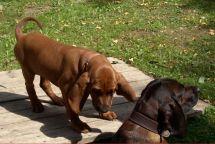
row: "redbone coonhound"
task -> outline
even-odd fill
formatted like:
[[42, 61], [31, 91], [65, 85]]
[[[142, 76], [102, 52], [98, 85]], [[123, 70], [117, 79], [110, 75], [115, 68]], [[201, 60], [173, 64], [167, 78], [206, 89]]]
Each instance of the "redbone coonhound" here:
[[[33, 32], [26, 34], [22, 33], [21, 28], [29, 21], [33, 21], [41, 28], [42, 28], [41, 24], [33, 17], [26, 17], [19, 22], [16, 26], [15, 33], [17, 42], [14, 49], [15, 55], [21, 66], [26, 85], [26, 89], [30, 99], [32, 107], [34, 112], [42, 112], [44, 109], [35, 92], [33, 81], [36, 74], [41, 76], [40, 85], [41, 87], [56, 105], [65, 105], [69, 117], [71, 121], [72, 128], [78, 132], [87, 133], [90, 129], [90, 127], [79, 119], [79, 114], [90, 93], [92, 98], [92, 102], [95, 108], [99, 113], [102, 118], [110, 120], [114, 119], [117, 117], [114, 112], [110, 111], [113, 95], [115, 92], [120, 95], [123, 95], [128, 101], [136, 101], [136, 94], [123, 75], [115, 71], [104, 55], [98, 53], [85, 48], [71, 46], [60, 43], [47, 37], [38, 32]], [[59, 87], [62, 93], [63, 99], [55, 95], [50, 85], [50, 82]]]

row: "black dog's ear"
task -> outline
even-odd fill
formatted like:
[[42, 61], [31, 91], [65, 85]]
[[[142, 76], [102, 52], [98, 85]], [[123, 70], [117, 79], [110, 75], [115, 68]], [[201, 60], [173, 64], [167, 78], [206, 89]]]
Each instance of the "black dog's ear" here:
[[117, 86], [116, 93], [119, 95], [121, 95], [125, 97], [128, 101], [132, 101], [133, 102], [137, 100], [136, 93], [133, 89], [129, 84], [128, 82], [123, 75], [117, 72], [116, 71], [117, 82]]
[[165, 137], [168, 136], [168, 132], [171, 135], [184, 136], [186, 133], [186, 122], [185, 117], [183, 111], [181, 107], [178, 103], [173, 97], [171, 102], [160, 107], [158, 111], [158, 120], [159, 124], [158, 128], [159, 134]]

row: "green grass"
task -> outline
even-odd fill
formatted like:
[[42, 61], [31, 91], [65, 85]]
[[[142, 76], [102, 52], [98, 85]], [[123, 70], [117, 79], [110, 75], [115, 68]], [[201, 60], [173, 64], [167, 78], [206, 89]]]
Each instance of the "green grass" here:
[[188, 120], [188, 129], [187, 134], [185, 137], [181, 138], [171, 137], [168, 141], [171, 143], [175, 142], [182, 143], [188, 142], [197, 143], [203, 143], [201, 142], [208, 143], [214, 143], [215, 141], [215, 107], [210, 107], [206, 109], [204, 115], [202, 115], [199, 117], [193, 118]]
[[[209, 100], [211, 103], [215, 103], [215, 97], [213, 92], [215, 85], [215, 35], [210, 35], [209, 31], [215, 29], [215, 7], [214, 2], [206, 0], [206, 1], [195, 2], [195, 0], [172, 0], [160, 1], [156, 0], [150, 1], [142, 1], [138, 0], [132, 1], [127, 0], [119, 1], [91, 0], [85, 0], [77, 2], [73, 1], [60, 1], [48, 0], [46, 1], [36, 0], [29, 2], [26, 0], [18, 1], [12, 0], [8, 2], [3, 0], [0, 4], [4, 7], [0, 14], [0, 38], [1, 42], [0, 49], [0, 70], [6, 70], [20, 68], [13, 56], [13, 49], [15, 42], [14, 32], [15, 22], [23, 17], [27, 15], [34, 15], [44, 24], [44, 28], [43, 32], [50, 37], [65, 43], [91, 48], [108, 56], [113, 56], [121, 59], [137, 67], [148, 74], [157, 77], [168, 77], [177, 79], [181, 82], [200, 86], [203, 94], [200, 98]], [[204, 83], [198, 83], [200, 77], [205, 79]], [[31, 31], [36, 28], [31, 26], [27, 29]]]
[[[214, 33], [215, 27], [215, 2], [212, 0], [166, 0], [162, 1], [156, 0], [123, 0], [119, 1], [109, 0], [81, 0], [77, 1], [73, 0], [31, 0], [31, 3], [27, 0], [1, 0], [0, 3], [3, 6], [3, 10], [0, 9], [0, 70], [10, 70], [20, 68], [14, 57], [13, 50], [15, 42], [14, 30], [16, 21], [27, 15], [33, 15], [39, 19], [44, 25], [43, 33], [52, 38], [71, 45], [75, 45], [89, 48], [109, 56], [117, 57], [138, 68], [148, 74], [155, 77], [167, 77], [176, 79], [183, 83], [188, 84], [196, 85], [200, 87], [202, 91], [201, 99], [209, 100], [214, 106], [215, 102], [215, 37]], [[214, 108], [212, 112], [204, 116], [206, 120], [199, 118], [203, 125], [211, 115], [215, 120]], [[39, 30], [33, 25], [27, 25], [26, 31]], [[197, 141], [203, 141], [207, 140], [197, 136]], [[199, 122], [194, 120], [190, 122], [195, 125]], [[215, 141], [215, 137], [210, 137], [210, 139]], [[200, 83], [200, 79], [204, 79], [204, 82]], [[189, 138], [184, 141], [191, 142]]]

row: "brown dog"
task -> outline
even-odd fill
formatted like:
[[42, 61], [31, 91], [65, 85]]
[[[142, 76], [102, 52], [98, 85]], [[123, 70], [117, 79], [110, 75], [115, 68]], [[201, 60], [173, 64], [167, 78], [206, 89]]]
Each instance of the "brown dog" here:
[[176, 81], [171, 79], [156, 79], [148, 84], [146, 88], [142, 92], [141, 96], [138, 101], [131, 115], [128, 120], [124, 122], [115, 135], [113, 142], [130, 143], [168, 143], [163, 137], [167, 137], [170, 135], [183, 136], [186, 132], [186, 121], [184, 113], [192, 109], [193, 106], [197, 103], [199, 90], [193, 86], [184, 86]]
[[[34, 112], [42, 112], [44, 109], [36, 94], [33, 83], [35, 74], [40, 75], [41, 77], [40, 85], [42, 88], [55, 104], [60, 105], [65, 105], [67, 112], [72, 124], [72, 128], [78, 132], [87, 132], [91, 129], [87, 124], [82, 122], [79, 118], [79, 114], [89, 94], [92, 96], [92, 103], [102, 118], [111, 120], [117, 117], [114, 112], [109, 111], [111, 106], [114, 92], [124, 96], [128, 101], [136, 101], [136, 95], [134, 90], [130, 86], [124, 77], [113, 69], [111, 65], [103, 55], [87, 49], [70, 46], [52, 40], [38, 32], [34, 32], [27, 34], [23, 34], [21, 28], [29, 21], [36, 22], [41, 29], [41, 24], [35, 19], [31, 17], [26, 17], [18, 23], [15, 30], [17, 42], [15, 48], [15, 55], [20, 64], [25, 80], [26, 87]], [[59, 87], [63, 95], [63, 99], [56, 96], [52, 90], [50, 84], [50, 82]]]

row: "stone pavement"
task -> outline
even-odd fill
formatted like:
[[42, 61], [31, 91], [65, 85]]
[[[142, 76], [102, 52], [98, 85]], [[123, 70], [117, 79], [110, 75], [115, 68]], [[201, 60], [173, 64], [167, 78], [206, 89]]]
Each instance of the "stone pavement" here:
[[[103, 120], [98, 118], [98, 113], [94, 109], [91, 103], [91, 99], [89, 98], [82, 111], [80, 117], [82, 121], [87, 122], [93, 131], [86, 134], [79, 134], [74, 132], [70, 127], [66, 114], [64, 107], [61, 107], [50, 104], [50, 100], [45, 94], [39, 86], [39, 77], [36, 77], [34, 84], [39, 97], [43, 102], [45, 109], [44, 113], [32, 113], [30, 103], [25, 89], [24, 80], [22, 75], [21, 70], [15, 70], [13, 71], [6, 71], [0, 72], [0, 130], [0, 142], [3, 143], [68, 143], [72, 142], [85, 143], [91, 142], [101, 134], [105, 132], [116, 132], [121, 125], [128, 117], [134, 106], [134, 104], [128, 102], [121, 96], [115, 95], [114, 97], [112, 109], [118, 114], [118, 119], [114, 121], [109, 121]], [[126, 64], [122, 61], [114, 58], [107, 58], [112, 62], [118, 62], [112, 66], [124, 75], [131, 85], [136, 91], [139, 96], [142, 90], [153, 78], [146, 75], [138, 69]], [[198, 110], [202, 110], [209, 105], [200, 100], [195, 108]], [[60, 96], [61, 94], [57, 87], [53, 86], [56, 93]]]

